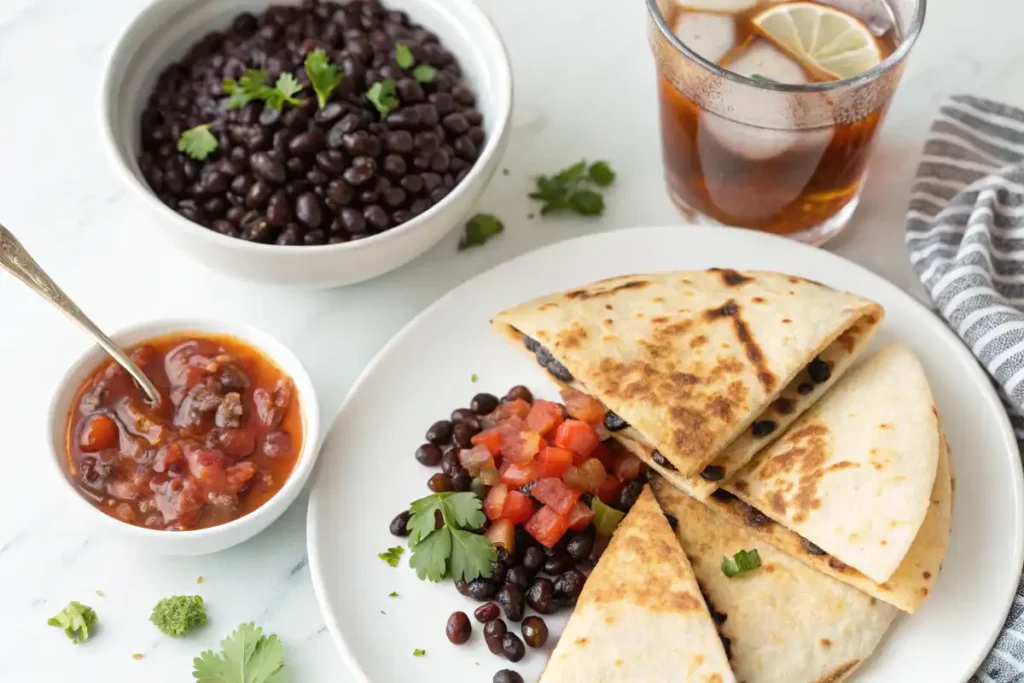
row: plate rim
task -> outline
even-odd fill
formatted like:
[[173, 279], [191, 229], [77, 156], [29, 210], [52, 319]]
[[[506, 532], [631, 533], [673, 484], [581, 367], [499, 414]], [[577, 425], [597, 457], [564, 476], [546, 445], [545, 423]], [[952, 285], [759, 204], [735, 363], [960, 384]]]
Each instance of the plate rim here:
[[[676, 225], [632, 226], [591, 233], [554, 242], [532, 249], [480, 272], [447, 290], [408, 321], [374, 354], [355, 379], [321, 440], [321, 450], [330, 443], [343, 414], [362, 385], [367, 382], [384, 357], [422, 320], [449, 299], [472, 287], [477, 281], [501, 269], [512, 268], [546, 250], [574, 243], [643, 231], [684, 231], [714, 235], [726, 234], [732, 239], [773, 242], [783, 242], [798, 255], [812, 253], [853, 267], [859, 276], [891, 290], [897, 296], [905, 299], [924, 313], [934, 331], [953, 347], [953, 354], [958, 356], [979, 385], [988, 405], [987, 412], [996, 412], [1000, 435], [1009, 452], [1016, 452], [1018, 457], [1010, 457], [1010, 467], [1014, 475], [1010, 480], [1011, 496], [1016, 509], [1012, 555], [1013, 563], [1020, 572], [1024, 564], [1024, 470], [1015, 433], [990, 377], [963, 341], [949, 328], [941, 317], [896, 284], [866, 267], [838, 254], [769, 233], [737, 228], [699, 225], [684, 221]], [[322, 470], [326, 467], [324, 458], [318, 460], [307, 506], [306, 529], [306, 546], [311, 579], [319, 611], [347, 668], [360, 681], [371, 681], [341, 634], [337, 619], [329, 608], [319, 548], [314, 541], [319, 536], [318, 511], [324, 488]], [[1002, 630], [1016, 595], [1018, 583], [1014, 581], [1006, 591], [1000, 616], [985, 639], [986, 644], [980, 655], [976, 657], [964, 682], [968, 681], [987, 658]]]

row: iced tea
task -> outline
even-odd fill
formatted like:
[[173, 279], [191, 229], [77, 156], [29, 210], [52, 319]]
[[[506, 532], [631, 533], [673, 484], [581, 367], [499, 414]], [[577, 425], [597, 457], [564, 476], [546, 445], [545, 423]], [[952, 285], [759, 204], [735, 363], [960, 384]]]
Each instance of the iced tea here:
[[673, 198], [687, 214], [714, 223], [758, 229], [820, 243], [843, 227], [856, 207], [873, 141], [902, 72], [903, 60], [923, 18], [923, 1], [848, 0], [825, 2], [789, 2], [773, 0], [649, 0], [652, 19], [651, 39], [658, 65], [661, 125], [667, 180]]

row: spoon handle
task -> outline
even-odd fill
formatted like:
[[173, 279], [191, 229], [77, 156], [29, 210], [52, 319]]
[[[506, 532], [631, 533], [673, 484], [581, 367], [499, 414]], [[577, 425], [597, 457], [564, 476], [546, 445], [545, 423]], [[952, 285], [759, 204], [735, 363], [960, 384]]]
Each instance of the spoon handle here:
[[98, 344], [126, 370], [154, 403], [158, 403], [160, 399], [159, 394], [155, 387], [130, 359], [103, 331], [98, 328], [44, 271], [9, 230], [0, 223], [0, 266], [19, 279], [31, 289], [56, 307], [90, 333]]

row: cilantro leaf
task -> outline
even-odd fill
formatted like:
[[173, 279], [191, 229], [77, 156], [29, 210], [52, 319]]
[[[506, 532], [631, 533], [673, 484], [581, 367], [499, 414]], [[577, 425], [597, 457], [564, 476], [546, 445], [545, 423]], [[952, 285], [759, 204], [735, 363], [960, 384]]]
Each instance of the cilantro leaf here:
[[397, 567], [401, 556], [404, 552], [404, 548], [401, 546], [396, 546], [389, 548], [385, 553], [379, 553], [378, 557], [392, 567]]
[[367, 91], [366, 96], [378, 111], [382, 118], [386, 117], [389, 113], [398, 107], [400, 103], [396, 94], [396, 82], [392, 79], [384, 79], [384, 80], [373, 83]]
[[338, 86], [342, 79], [342, 75], [338, 67], [329, 63], [324, 49], [317, 49], [307, 54], [304, 65], [305, 71], [317, 96], [320, 110], [324, 108], [331, 92]]
[[582, 160], [564, 169], [554, 176], [553, 180], [560, 185], [566, 185], [583, 177], [587, 168], [586, 160]]
[[280, 76], [273, 87], [269, 85], [269, 75], [266, 71], [256, 70], [249, 70], [237, 83], [232, 79], [224, 79], [222, 88], [229, 96], [228, 105], [229, 109], [240, 109], [253, 100], [262, 100], [269, 106], [280, 110], [286, 102], [298, 106], [304, 104], [304, 100], [293, 97], [304, 88], [291, 73], [285, 73]]
[[427, 84], [433, 82], [436, 76], [436, 69], [428, 64], [420, 64], [415, 67], [412, 73], [414, 79], [420, 83]]
[[233, 633], [221, 642], [222, 653], [215, 653], [210, 650], [204, 651], [193, 660], [193, 677], [201, 683], [285, 683], [283, 670], [284, 664], [283, 647], [276, 635], [264, 636], [261, 628], [252, 623], [240, 624]]
[[275, 88], [271, 89], [264, 99], [269, 107], [280, 110], [286, 102], [300, 107], [304, 102], [304, 100], [293, 97], [304, 88], [291, 73], [284, 73], [277, 80], [275, 84]]
[[605, 187], [611, 184], [615, 178], [615, 174], [606, 161], [599, 161], [590, 165], [588, 172], [588, 177], [592, 182], [600, 187]]
[[422, 580], [428, 580], [434, 582], [440, 582], [448, 573], [447, 561], [452, 552], [452, 541], [451, 532], [447, 526], [432, 533], [416, 545], [410, 560], [410, 566], [417, 570], [417, 576]]
[[[496, 548], [487, 538], [480, 534], [454, 529], [451, 532], [451, 555], [450, 574], [453, 579], [458, 580], [470, 581], [478, 577], [487, 578], [491, 576], [491, 563], [497, 559]], [[474, 494], [474, 499], [480, 501]]]
[[450, 525], [461, 528], [478, 529], [484, 524], [486, 518], [482, 510], [482, 501], [474, 494], [467, 492], [450, 496], [442, 499], [443, 511], [446, 522]]
[[761, 560], [757, 549], [750, 550], [741, 550], [734, 554], [732, 558], [723, 557], [721, 565], [721, 570], [726, 577], [731, 578], [737, 575], [751, 571], [761, 566]]
[[95, 628], [97, 621], [97, 615], [93, 609], [76, 601], [71, 601], [67, 606], [47, 621], [48, 625], [58, 627], [64, 630], [65, 635], [72, 640], [73, 644], [77, 644], [87, 641], [90, 634], [90, 630]]
[[482, 245], [490, 238], [503, 232], [504, 225], [498, 218], [491, 214], [476, 214], [465, 224], [465, 232], [458, 244], [459, 251], [475, 246]]
[[408, 46], [400, 43], [395, 46], [395, 59], [398, 66], [402, 69], [407, 69], [413, 66], [416, 60]]
[[413, 650], [413, 656], [418, 657], [424, 656], [426, 653], [425, 649], [417, 649], [419, 648]]
[[603, 214], [605, 207], [603, 196], [598, 193], [591, 190], [579, 190], [570, 195], [568, 199], [569, 207], [578, 214], [586, 216], [594, 216]]
[[410, 547], [414, 547], [433, 532], [436, 528], [435, 511], [443, 511], [443, 500], [453, 495], [452, 491], [430, 495], [413, 502], [410, 506], [411, 517], [407, 523], [407, 528], [410, 532], [409, 541]]
[[748, 76], [753, 80], [770, 83], [775, 83], [779, 82], [767, 77], [757, 73], [755, 73]]
[[178, 151], [186, 154], [192, 158], [201, 161], [218, 148], [219, 144], [218, 140], [210, 131], [210, 124], [202, 124], [183, 132], [179, 138], [177, 146]]

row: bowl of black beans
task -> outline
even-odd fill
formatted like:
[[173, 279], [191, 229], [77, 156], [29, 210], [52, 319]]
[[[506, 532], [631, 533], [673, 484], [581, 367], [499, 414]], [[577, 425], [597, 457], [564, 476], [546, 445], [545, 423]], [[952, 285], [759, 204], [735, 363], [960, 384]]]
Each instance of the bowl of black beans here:
[[154, 213], [154, 223], [184, 251], [210, 267], [254, 282], [329, 288], [361, 281], [399, 267], [424, 252], [465, 220], [499, 164], [507, 141], [512, 99], [511, 68], [500, 34], [472, 0], [155, 0], [127, 27], [108, 59], [101, 97], [102, 124], [117, 169]]

